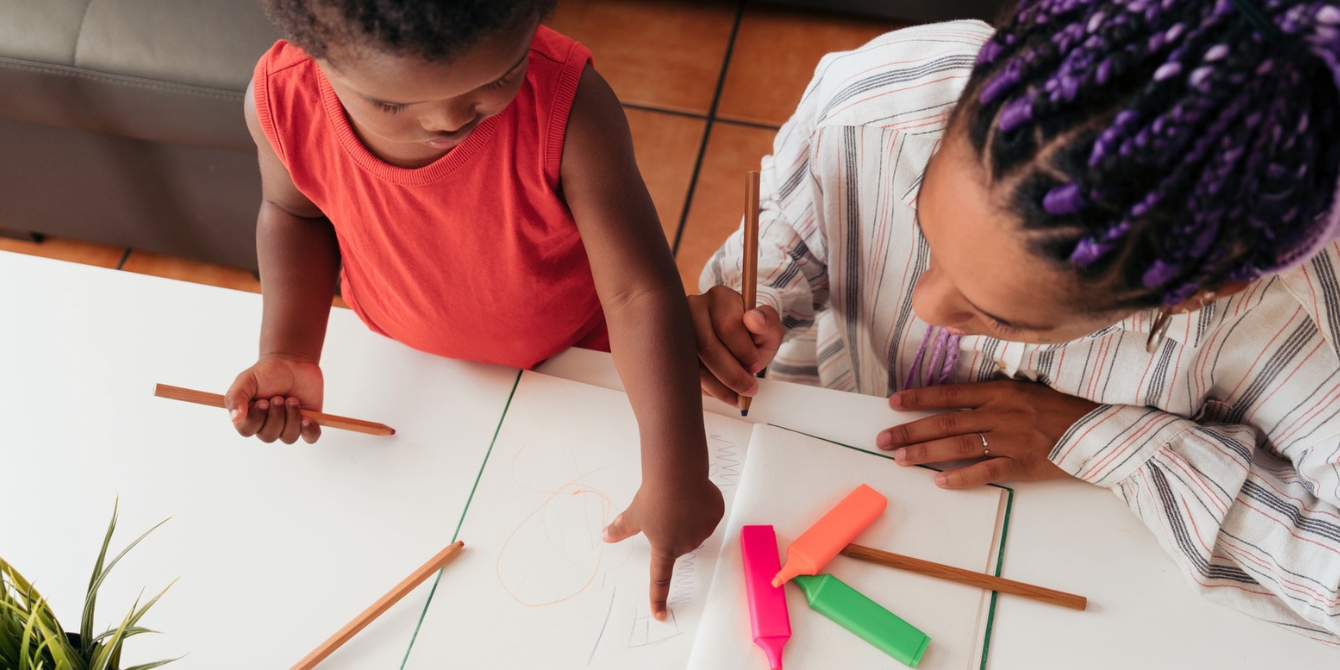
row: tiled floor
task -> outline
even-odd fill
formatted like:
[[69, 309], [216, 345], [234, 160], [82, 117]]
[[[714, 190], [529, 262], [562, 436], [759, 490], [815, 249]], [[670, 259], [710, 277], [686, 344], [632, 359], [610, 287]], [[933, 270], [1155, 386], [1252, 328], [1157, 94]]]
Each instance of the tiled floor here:
[[[687, 291], [697, 293], [697, 276], [710, 256], [739, 224], [743, 211], [743, 182], [746, 171], [758, 168], [760, 158], [770, 152], [776, 129], [788, 119], [824, 53], [855, 48], [898, 24], [848, 16], [787, 9], [736, 0], [561, 0], [548, 25], [585, 43], [594, 53], [595, 65], [624, 102], [640, 167], [677, 260]], [[54, 238], [39, 244], [0, 238], [0, 250], [31, 254], [248, 291], [259, 291], [259, 283], [250, 272], [135, 250]]]

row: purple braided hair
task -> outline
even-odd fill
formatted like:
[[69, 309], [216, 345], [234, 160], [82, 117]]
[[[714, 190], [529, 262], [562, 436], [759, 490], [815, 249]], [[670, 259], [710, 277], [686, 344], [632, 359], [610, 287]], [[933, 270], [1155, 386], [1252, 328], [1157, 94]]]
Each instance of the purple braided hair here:
[[1224, 282], [1258, 277], [1302, 262], [1340, 234], [1340, 0], [1021, 0], [1012, 19], [982, 49], [956, 118], [995, 180], [1014, 183], [1011, 203], [1039, 253], [1077, 272], [1081, 280], [1111, 287], [1112, 301], [1091, 309], [1137, 308], [1178, 302]]
[[911, 389], [917, 378], [928, 344], [934, 342], [930, 359], [925, 366], [925, 376], [922, 386], [929, 386], [946, 383], [951, 378], [957, 359], [961, 336], [953, 334], [944, 328], [932, 325], [928, 327], [922, 342], [908, 371], [901, 389]]

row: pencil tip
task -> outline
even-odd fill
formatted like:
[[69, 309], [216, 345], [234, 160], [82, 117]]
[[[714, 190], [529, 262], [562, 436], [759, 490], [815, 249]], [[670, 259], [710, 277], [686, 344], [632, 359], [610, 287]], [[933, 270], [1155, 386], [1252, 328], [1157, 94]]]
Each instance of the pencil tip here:
[[741, 410], [741, 416], [743, 417], [747, 417], [748, 415], [749, 410], [745, 409], [746, 410]]

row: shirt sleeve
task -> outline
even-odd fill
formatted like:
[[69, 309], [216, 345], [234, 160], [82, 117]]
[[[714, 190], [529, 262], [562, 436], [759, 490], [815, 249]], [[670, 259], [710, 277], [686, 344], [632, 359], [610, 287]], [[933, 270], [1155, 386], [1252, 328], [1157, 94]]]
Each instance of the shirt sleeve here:
[[[778, 133], [772, 155], [763, 157], [760, 168], [760, 199], [758, 289], [758, 304], [769, 304], [777, 310], [788, 335], [806, 330], [813, 324], [816, 312], [825, 308], [828, 297], [828, 277], [823, 234], [815, 213], [821, 210], [822, 191], [810, 169], [815, 132], [813, 102], [807, 99]], [[736, 230], [706, 264], [699, 279], [700, 291], [722, 284], [739, 291], [742, 285], [743, 228]]]
[[1150, 407], [1104, 404], [1074, 424], [1049, 456], [1061, 469], [1085, 481], [1113, 489], [1144, 522], [1198, 591], [1209, 599], [1284, 626], [1324, 642], [1340, 645], [1340, 479], [1334, 474], [1340, 436], [1302, 441], [1296, 444], [1270, 445], [1252, 426], [1204, 424]]

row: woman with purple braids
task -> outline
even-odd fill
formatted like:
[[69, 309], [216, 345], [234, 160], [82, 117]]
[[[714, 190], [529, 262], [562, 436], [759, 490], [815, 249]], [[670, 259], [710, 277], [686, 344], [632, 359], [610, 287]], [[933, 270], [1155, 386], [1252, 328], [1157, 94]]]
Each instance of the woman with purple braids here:
[[828, 55], [763, 165], [758, 308], [740, 308], [741, 238], [733, 235], [703, 271], [701, 296], [692, 297], [704, 392], [730, 402], [757, 391], [753, 373], [888, 397], [895, 410], [960, 410], [893, 427], [870, 439], [904, 465], [972, 459], [936, 477], [948, 488], [1071, 476], [1114, 490], [1148, 526], [1195, 587], [1207, 597], [1328, 643], [1340, 645], [1340, 243], [1340, 0], [1023, 0], [998, 32], [976, 21], [923, 26], [889, 33], [856, 51]]

